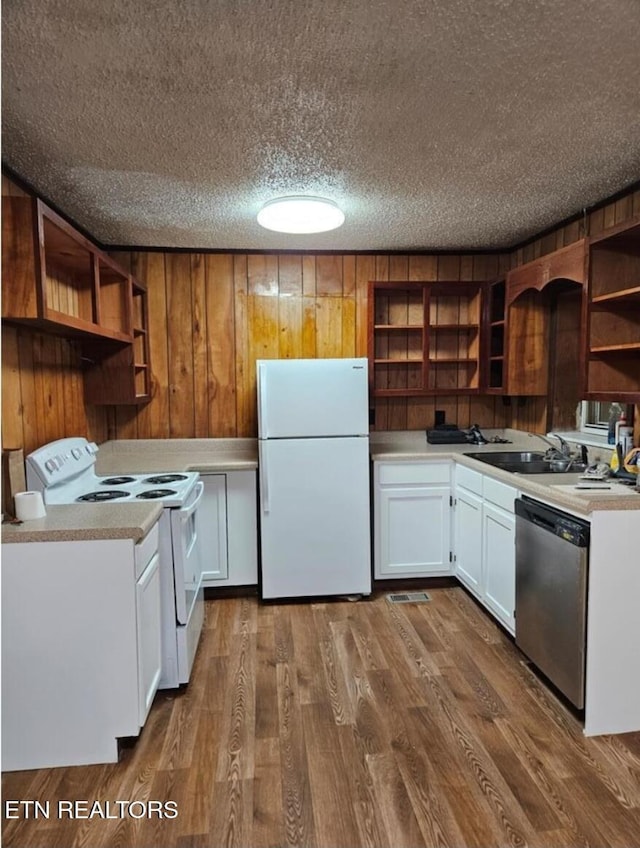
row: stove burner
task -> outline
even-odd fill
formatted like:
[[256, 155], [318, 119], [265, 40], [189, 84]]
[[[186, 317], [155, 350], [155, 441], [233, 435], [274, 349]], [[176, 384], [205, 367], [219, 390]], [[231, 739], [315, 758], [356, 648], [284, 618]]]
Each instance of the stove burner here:
[[177, 494], [175, 490], [167, 489], [152, 489], [141, 493], [136, 496], [139, 499], [157, 499]]
[[79, 496], [76, 500], [80, 502], [97, 502], [108, 501], [129, 496], [130, 492], [122, 490], [104, 490], [100, 491], [92, 492]]
[[179, 481], [186, 480], [188, 476], [181, 474], [163, 474], [145, 478], [143, 482], [158, 485], [168, 484]]
[[134, 482], [136, 478], [129, 476], [121, 476], [117, 477], [110, 477], [100, 481], [102, 485], [119, 485]]

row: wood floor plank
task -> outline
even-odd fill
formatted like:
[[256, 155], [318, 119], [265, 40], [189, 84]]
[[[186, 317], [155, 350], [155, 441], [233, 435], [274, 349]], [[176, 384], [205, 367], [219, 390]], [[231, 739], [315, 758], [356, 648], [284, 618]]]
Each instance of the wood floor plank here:
[[329, 704], [302, 704], [301, 708], [314, 818], [317, 845], [359, 845], [359, 829], [354, 807], [356, 797], [350, 772], [343, 760], [338, 733], [339, 728], [333, 720], [333, 714]]
[[386, 832], [386, 840], [381, 845], [388, 846], [421, 846], [425, 845], [412, 805], [394, 756], [390, 753], [369, 755], [367, 765], [371, 774], [377, 801]]
[[237, 634], [237, 639], [231, 651], [229, 658], [230, 679], [227, 687], [220, 731], [220, 736], [224, 743], [220, 745], [216, 773], [216, 781], [228, 780], [236, 782], [253, 777], [255, 730], [256, 636], [248, 627]]
[[254, 804], [253, 810], [252, 845], [256, 848], [268, 848], [268, 846], [284, 844], [285, 838], [284, 824], [281, 812], [283, 808], [282, 800], [280, 743], [278, 737], [256, 738], [255, 756], [256, 756], [253, 794]]
[[281, 749], [281, 767], [282, 799], [285, 835], [285, 843], [289, 845], [312, 846], [316, 845], [312, 800], [309, 779], [306, 748], [304, 740], [301, 713], [295, 673], [288, 663], [280, 662], [277, 666], [277, 678], [279, 725], [279, 734]]
[[2, 774], [3, 799], [32, 799], [55, 806], [60, 799], [96, 801], [175, 801], [180, 815], [175, 819], [125, 816], [108, 819], [32, 818], [2, 819], [2, 845], [14, 848], [272, 848], [291, 845], [303, 848], [495, 848], [638, 848], [640, 829], [640, 734], [585, 738], [579, 716], [549, 689], [508, 637], [463, 589], [450, 587], [427, 588], [432, 600], [422, 604], [390, 604], [383, 591], [355, 604], [341, 599], [310, 603], [260, 603], [255, 596], [206, 600], [205, 626], [189, 686], [158, 693], [140, 738], [121, 746], [119, 763]]

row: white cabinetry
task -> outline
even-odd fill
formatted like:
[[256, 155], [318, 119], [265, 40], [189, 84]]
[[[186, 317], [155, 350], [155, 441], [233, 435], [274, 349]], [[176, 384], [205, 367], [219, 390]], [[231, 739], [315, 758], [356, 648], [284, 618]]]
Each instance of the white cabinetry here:
[[482, 559], [481, 555], [482, 539], [482, 496], [460, 486], [456, 478], [455, 503], [454, 539], [455, 569], [456, 576], [476, 594], [481, 594], [482, 578]]
[[201, 540], [202, 586], [212, 585], [213, 581], [226, 580], [228, 576], [227, 515], [227, 474], [201, 474], [201, 479], [204, 485], [203, 499], [200, 505], [198, 516], [202, 518], [198, 530]]
[[456, 576], [500, 621], [510, 633], [515, 633], [515, 528], [514, 503], [519, 491], [513, 487], [461, 465], [457, 465], [455, 472], [455, 554]]
[[136, 603], [138, 658], [139, 723], [143, 726], [158, 688], [162, 671], [161, 608], [159, 553], [155, 551], [136, 584]]
[[204, 495], [198, 514], [203, 566], [203, 587], [208, 588], [227, 586], [257, 585], [257, 507], [256, 472], [252, 468], [215, 473], [199, 472], [204, 486]]
[[138, 735], [156, 691], [160, 675], [161, 640], [158, 571], [158, 525], [137, 546], [131, 539], [10, 543], [2, 545], [2, 769], [16, 770], [113, 762], [118, 760], [118, 738]]
[[374, 466], [375, 499], [374, 504], [374, 575], [375, 579], [407, 578], [451, 574], [450, 501], [451, 497], [450, 464], [447, 460], [426, 462], [377, 462]]

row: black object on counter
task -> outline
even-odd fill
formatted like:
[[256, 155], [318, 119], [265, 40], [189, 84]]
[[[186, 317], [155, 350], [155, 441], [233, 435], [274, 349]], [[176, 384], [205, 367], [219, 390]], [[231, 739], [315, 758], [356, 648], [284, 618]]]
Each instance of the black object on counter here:
[[427, 442], [431, 444], [467, 444], [470, 440], [467, 434], [455, 425], [450, 425], [444, 424], [432, 429], [426, 431]]
[[484, 436], [480, 430], [479, 426], [477, 424], [473, 424], [469, 431], [470, 441], [474, 444], [479, 445], [483, 445], [488, 444], [488, 440]]

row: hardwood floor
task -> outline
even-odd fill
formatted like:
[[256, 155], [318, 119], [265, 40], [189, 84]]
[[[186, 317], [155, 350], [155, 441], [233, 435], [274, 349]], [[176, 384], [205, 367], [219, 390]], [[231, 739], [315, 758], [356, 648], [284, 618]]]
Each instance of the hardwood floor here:
[[[3, 845], [24, 848], [149, 846], [155, 848], [299, 846], [324, 848], [430, 846], [448, 848], [501, 846], [627, 848], [640, 845], [640, 734], [586, 739], [577, 718], [537, 679], [513, 644], [461, 588], [429, 588], [430, 603], [392, 605], [381, 592], [362, 602], [260, 604], [255, 597], [207, 601], [206, 625], [191, 683], [183, 692], [159, 692], [140, 739], [124, 751], [118, 764], [21, 772], [3, 775], [3, 814], [8, 800], [49, 801], [50, 817], [3, 819]], [[140, 801], [122, 816], [73, 819], [56, 815], [59, 799], [77, 801], [102, 802]], [[178, 817], [159, 819], [150, 802], [176, 802]]]

